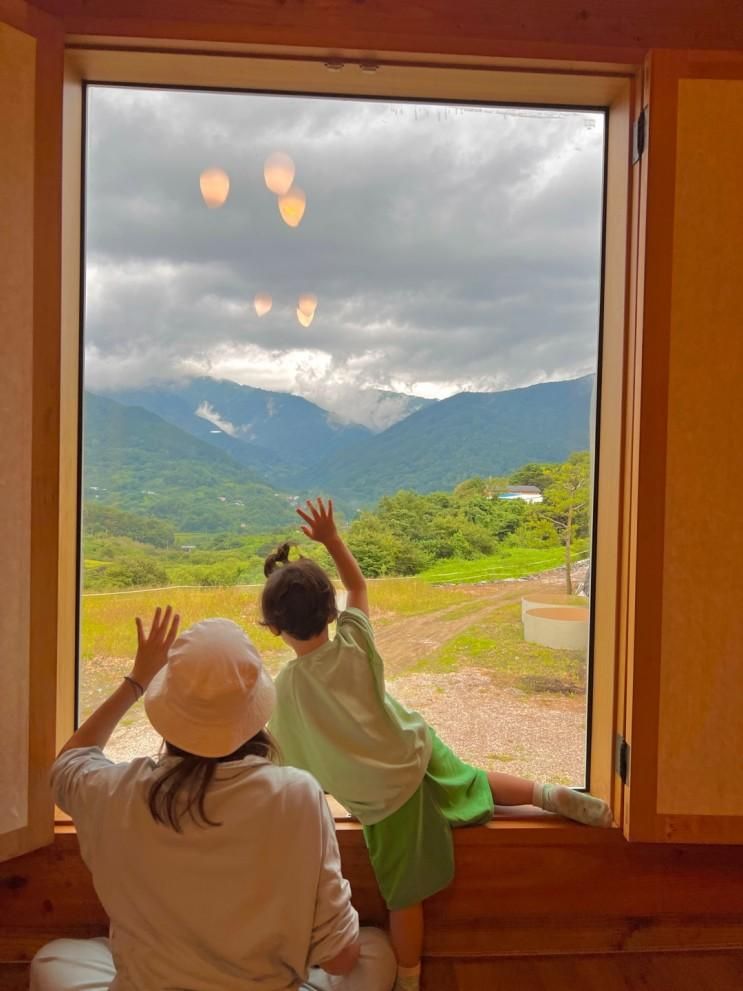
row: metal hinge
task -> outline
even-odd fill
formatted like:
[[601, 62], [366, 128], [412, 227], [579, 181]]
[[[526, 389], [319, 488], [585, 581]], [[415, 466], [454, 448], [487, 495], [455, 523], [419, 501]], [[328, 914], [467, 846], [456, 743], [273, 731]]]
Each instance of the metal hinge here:
[[615, 757], [615, 764], [616, 772], [624, 784], [628, 783], [630, 768], [630, 746], [622, 735], [618, 734], [616, 738]]
[[633, 132], [633, 163], [638, 162], [642, 156], [646, 148], [647, 140], [647, 107], [644, 107], [637, 118], [634, 125]]

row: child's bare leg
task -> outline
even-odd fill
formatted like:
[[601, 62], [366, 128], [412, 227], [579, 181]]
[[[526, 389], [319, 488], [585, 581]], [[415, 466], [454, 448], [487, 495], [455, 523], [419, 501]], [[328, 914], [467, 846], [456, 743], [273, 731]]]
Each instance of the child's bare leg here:
[[610, 809], [605, 802], [589, 794], [576, 791], [561, 785], [543, 784], [514, 776], [497, 772], [488, 772], [488, 778], [494, 801], [499, 805], [534, 805], [547, 811], [593, 826], [609, 827], [612, 821]]
[[497, 772], [488, 772], [488, 779], [495, 804], [506, 806], [521, 805], [532, 805], [534, 794], [534, 782], [509, 774]]
[[390, 938], [399, 965], [403, 967], [413, 967], [420, 963], [423, 943], [423, 907], [420, 903], [406, 908], [390, 911]]
[[391, 910], [389, 915], [390, 939], [398, 962], [398, 973], [394, 991], [418, 991], [420, 976], [420, 963], [422, 954], [424, 921], [423, 916], [423, 905], [420, 903], [403, 909]]

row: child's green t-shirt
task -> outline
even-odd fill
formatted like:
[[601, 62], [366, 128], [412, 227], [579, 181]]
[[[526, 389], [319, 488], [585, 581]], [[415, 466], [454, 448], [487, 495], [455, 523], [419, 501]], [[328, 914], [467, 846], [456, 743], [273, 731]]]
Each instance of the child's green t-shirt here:
[[372, 825], [396, 811], [411, 797], [423, 779], [431, 752], [431, 740], [427, 724], [421, 715], [408, 710], [385, 692], [383, 661], [376, 649], [371, 624], [363, 612], [352, 607], [339, 615], [336, 636], [314, 651], [287, 663], [276, 678], [277, 703], [269, 728], [277, 740], [286, 763], [310, 772], [328, 792], [365, 825]]

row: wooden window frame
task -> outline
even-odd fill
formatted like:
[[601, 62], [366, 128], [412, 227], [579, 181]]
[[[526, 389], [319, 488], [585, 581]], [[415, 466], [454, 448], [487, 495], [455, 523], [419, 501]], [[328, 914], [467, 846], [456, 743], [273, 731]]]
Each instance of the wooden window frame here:
[[[638, 89], [638, 66], [541, 60], [448, 58], [439, 62], [408, 54], [368, 61], [359, 53], [323, 53], [316, 50], [212, 43], [191, 51], [168, 41], [127, 43], [126, 39], [69, 39], [65, 57], [63, 133], [62, 281], [60, 443], [60, 505], [57, 702], [57, 736], [60, 746], [73, 730], [76, 693], [79, 542], [79, 389], [81, 364], [80, 327], [82, 280], [81, 231], [83, 174], [84, 88], [87, 83], [182, 87], [296, 94], [548, 106], [600, 110], [606, 113], [601, 322], [600, 406], [597, 412], [597, 452], [595, 492], [592, 640], [593, 654], [589, 707], [588, 789], [610, 802], [616, 826], [621, 826], [623, 787], [615, 767], [615, 740], [624, 723], [631, 566], [632, 414], [636, 390], [634, 361], [630, 218], [633, 214], [631, 154], [632, 126]], [[504, 829], [542, 828], [548, 824], [535, 814], [524, 821], [509, 815], [486, 832], [493, 837]], [[565, 824], [559, 831], [578, 840], [579, 827]], [[355, 829], [353, 824], [339, 820], [338, 830]], [[554, 843], [554, 822], [546, 839]]]

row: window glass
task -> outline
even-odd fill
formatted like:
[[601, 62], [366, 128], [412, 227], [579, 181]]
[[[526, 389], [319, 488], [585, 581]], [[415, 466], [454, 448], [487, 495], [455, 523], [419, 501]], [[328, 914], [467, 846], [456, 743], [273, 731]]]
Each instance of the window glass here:
[[[604, 119], [600, 112], [104, 87], [88, 89], [80, 708], [83, 715], [127, 672], [135, 639], [133, 617], [170, 600], [188, 623], [207, 616], [228, 616], [245, 625], [273, 672], [289, 657], [286, 646], [257, 623], [263, 557], [287, 537], [329, 567], [327, 555], [299, 534], [295, 507], [314, 495], [332, 496], [346, 537], [370, 582], [371, 611], [391, 693], [423, 714], [459, 755], [480, 766], [582, 786], [585, 782], [593, 443], [599, 327]], [[109, 746], [117, 757], [158, 747], [139, 707], [130, 712]]]

